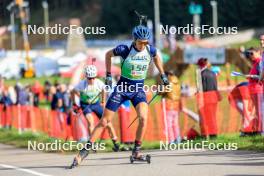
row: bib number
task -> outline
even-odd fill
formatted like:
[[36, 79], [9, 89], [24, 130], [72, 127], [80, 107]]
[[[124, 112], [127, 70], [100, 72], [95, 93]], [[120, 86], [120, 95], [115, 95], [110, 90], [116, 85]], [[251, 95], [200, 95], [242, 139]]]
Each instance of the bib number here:
[[144, 74], [144, 73], [147, 69], [147, 65], [132, 65], [131, 67], [132, 75], [137, 76]]

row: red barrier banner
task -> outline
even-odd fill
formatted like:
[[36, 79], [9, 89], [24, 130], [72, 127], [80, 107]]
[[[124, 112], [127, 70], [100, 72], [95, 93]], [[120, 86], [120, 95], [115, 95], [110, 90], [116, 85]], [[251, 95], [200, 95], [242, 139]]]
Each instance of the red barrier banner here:
[[131, 130], [132, 129], [128, 128], [130, 120], [131, 122], [130, 115], [130, 110], [125, 108], [121, 106], [118, 111], [118, 115], [120, 123], [120, 134], [121, 142], [124, 143], [130, 143], [134, 141], [131, 131]]
[[10, 106], [0, 105], [0, 127], [9, 127], [11, 126], [12, 116], [12, 112]]

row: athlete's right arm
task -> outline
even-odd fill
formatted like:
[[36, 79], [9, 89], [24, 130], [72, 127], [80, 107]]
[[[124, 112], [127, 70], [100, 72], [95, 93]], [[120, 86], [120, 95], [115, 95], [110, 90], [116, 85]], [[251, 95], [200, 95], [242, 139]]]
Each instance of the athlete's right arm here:
[[81, 112], [81, 109], [77, 104], [75, 100], [75, 95], [79, 96], [80, 98], [80, 94], [77, 90], [73, 89], [71, 92], [71, 97], [73, 104], [72, 108], [73, 112], [77, 114]]
[[107, 73], [111, 73], [111, 59], [114, 55], [113, 50], [114, 49], [110, 50], [106, 53], [105, 57], [105, 61], [106, 71]]
[[76, 94], [79, 98], [80, 97], [80, 93], [76, 90], [74, 88], [71, 92], [71, 97], [73, 104], [76, 104], [75, 100], [75, 96]]
[[106, 75], [105, 85], [106, 84], [108, 86], [112, 86], [112, 82], [111, 69], [111, 59], [114, 55], [113, 49], [111, 50], [110, 50], [106, 53], [105, 58]]
[[109, 50], [106, 54], [105, 57], [105, 61], [106, 71], [107, 73], [111, 73], [111, 58], [114, 56], [119, 56], [123, 59], [125, 59], [129, 53], [129, 49], [127, 45], [121, 45], [123, 44], [119, 45], [113, 49]]

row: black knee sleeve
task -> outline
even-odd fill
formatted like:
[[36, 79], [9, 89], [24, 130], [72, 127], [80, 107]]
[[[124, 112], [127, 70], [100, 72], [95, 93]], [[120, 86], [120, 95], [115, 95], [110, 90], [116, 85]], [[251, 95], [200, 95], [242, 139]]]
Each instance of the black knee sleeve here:
[[87, 142], [84, 147], [84, 148], [81, 149], [79, 153], [82, 159], [82, 160], [88, 156], [89, 152], [89, 151], [92, 147], [92, 143], [89, 141], [87, 141]]

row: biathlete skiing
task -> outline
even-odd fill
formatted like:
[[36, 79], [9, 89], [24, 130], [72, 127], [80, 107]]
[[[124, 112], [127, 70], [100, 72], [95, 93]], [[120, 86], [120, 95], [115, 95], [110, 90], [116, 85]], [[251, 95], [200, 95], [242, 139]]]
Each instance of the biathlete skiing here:
[[[73, 102], [73, 111], [78, 114], [84, 113], [83, 114], [88, 124], [88, 129], [89, 135], [91, 135], [94, 128], [94, 119], [92, 115], [93, 111], [99, 119], [101, 119], [103, 115], [103, 108], [105, 104], [105, 96], [104, 83], [100, 80], [96, 78], [97, 76], [97, 68], [93, 65], [87, 65], [84, 70], [84, 74], [86, 79], [84, 79], [77, 84], [74, 88], [71, 93], [71, 97]], [[114, 147], [113, 146], [113, 151], [117, 152], [119, 150], [119, 146], [116, 141], [117, 141], [117, 136], [113, 126], [111, 122], [109, 122], [106, 127], [112, 140]], [[75, 96], [78, 96], [80, 100], [79, 106], [78, 106], [76, 101]], [[101, 103], [100, 101], [101, 98]]]
[[[153, 60], [155, 65], [159, 71], [162, 81], [165, 86], [170, 85], [167, 77], [164, 73], [163, 66], [160, 58], [157, 54], [156, 48], [150, 45], [149, 45], [148, 41], [151, 36], [150, 30], [145, 26], [140, 24], [133, 29], [132, 34], [134, 40], [130, 46], [124, 45], [119, 45], [115, 48], [107, 52], [105, 56], [106, 74], [106, 78], [105, 82], [107, 86], [112, 86], [111, 65], [111, 58], [114, 56], [121, 56], [121, 76], [114, 90], [108, 99], [104, 110], [103, 115], [99, 122], [94, 129], [91, 135], [90, 140], [87, 141], [86, 145], [79, 153], [75, 158], [70, 168], [73, 168], [79, 165], [84, 158], [87, 157], [91, 148], [93, 143], [98, 139], [105, 127], [107, 127], [109, 123], [111, 123], [112, 118], [119, 107], [125, 100], [130, 100], [135, 108], [139, 122], [136, 132], [136, 137], [133, 148], [132, 153], [132, 158], [136, 160], [144, 160], [145, 156], [142, 154], [140, 152], [142, 140], [147, 126], [148, 108], [148, 104], [146, 99], [146, 95], [143, 89], [144, 84], [144, 80], [146, 77], [150, 62]], [[119, 91], [118, 87], [122, 86], [123, 91]]]

